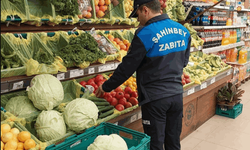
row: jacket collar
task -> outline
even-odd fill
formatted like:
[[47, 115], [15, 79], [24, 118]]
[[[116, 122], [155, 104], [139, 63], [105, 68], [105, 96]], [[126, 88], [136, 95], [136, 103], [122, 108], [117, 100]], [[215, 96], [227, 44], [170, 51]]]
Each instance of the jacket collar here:
[[146, 22], [145, 26], [146, 26], [154, 22], [155, 22], [166, 19], [170, 19], [168, 15], [167, 14], [163, 14], [152, 18]]

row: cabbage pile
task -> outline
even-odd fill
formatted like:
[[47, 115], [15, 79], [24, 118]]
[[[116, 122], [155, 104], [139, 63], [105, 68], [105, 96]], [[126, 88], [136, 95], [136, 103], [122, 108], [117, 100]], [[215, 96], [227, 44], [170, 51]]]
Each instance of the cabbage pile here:
[[123, 138], [122, 139], [119, 135], [115, 134], [110, 134], [112, 135], [99, 135], [90, 146], [88, 146], [87, 150], [128, 150], [127, 144], [126, 143]]
[[34, 77], [31, 81], [30, 87], [27, 87], [28, 95], [29, 98], [33, 103], [36, 108], [40, 110], [52, 110], [52, 109], [60, 104], [64, 98], [64, 92], [63, 87], [60, 81], [55, 77], [49, 74], [42, 74]]
[[35, 128], [37, 132], [37, 134], [40, 140], [44, 142], [52, 140], [65, 135], [66, 133], [66, 127], [62, 114], [54, 110], [50, 110], [48, 111], [42, 111], [37, 118], [35, 126]]
[[96, 105], [91, 101], [87, 99], [83, 98], [76, 98], [76, 99], [67, 104], [67, 105], [64, 112], [64, 116], [65, 122], [72, 131], [79, 132], [96, 124], [96, 122], [98, 118], [98, 113], [99, 111]]

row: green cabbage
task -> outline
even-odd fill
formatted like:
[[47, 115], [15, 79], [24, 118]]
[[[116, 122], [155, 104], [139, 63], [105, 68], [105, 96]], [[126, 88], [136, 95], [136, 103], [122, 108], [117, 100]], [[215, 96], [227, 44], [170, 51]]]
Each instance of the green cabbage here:
[[87, 150], [128, 150], [127, 144], [126, 143], [123, 138], [122, 139], [119, 135], [115, 134], [110, 134], [112, 135], [107, 136], [109, 135], [99, 135], [90, 146], [88, 146]]
[[67, 104], [67, 105], [64, 112], [64, 116], [65, 122], [72, 131], [79, 132], [94, 125], [95, 125], [96, 121], [98, 118], [98, 111], [99, 111], [96, 105], [92, 101], [82, 98], [76, 98], [76, 99]]
[[31, 81], [30, 87], [27, 87], [28, 95], [28, 96], [33, 103], [35, 107], [39, 109], [40, 110], [52, 110], [52, 109], [60, 104], [64, 98], [64, 92], [63, 87], [60, 81], [55, 77], [49, 74], [42, 74], [34, 77]]
[[62, 114], [54, 110], [50, 110], [48, 111], [42, 111], [37, 118], [35, 125], [35, 130], [36, 128], [37, 134], [39, 139], [44, 142], [52, 140], [65, 135], [66, 133], [66, 127]]
[[27, 96], [15, 96], [17, 97], [12, 97], [7, 103], [5, 107], [5, 111], [6, 110], [16, 116], [20, 118], [24, 118], [29, 121], [31, 121], [36, 117], [37, 117], [39, 113], [40, 113], [38, 109], [35, 108], [33, 104]]

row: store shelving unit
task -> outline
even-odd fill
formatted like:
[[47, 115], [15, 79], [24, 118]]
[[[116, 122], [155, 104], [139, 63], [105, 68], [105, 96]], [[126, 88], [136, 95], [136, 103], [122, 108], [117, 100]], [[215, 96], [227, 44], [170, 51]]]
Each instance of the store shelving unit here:
[[244, 43], [246, 42], [242, 41], [237, 43], [227, 45], [214, 47], [203, 49], [201, 50], [205, 53], [210, 53], [222, 51], [233, 48], [241, 46], [244, 46], [246, 44]]

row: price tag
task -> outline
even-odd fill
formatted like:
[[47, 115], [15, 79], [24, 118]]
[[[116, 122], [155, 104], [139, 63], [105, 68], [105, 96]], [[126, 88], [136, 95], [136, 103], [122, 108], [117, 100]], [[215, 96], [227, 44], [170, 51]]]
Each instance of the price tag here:
[[230, 69], [227, 73], [227, 76], [231, 74], [231, 70]]
[[188, 90], [187, 95], [190, 95], [194, 93], [195, 92], [195, 88], [190, 88], [192, 89]]
[[17, 82], [13, 84], [13, 90], [23, 88], [24, 82], [25, 81], [19, 81], [21, 82]]
[[194, 66], [194, 62], [189, 62], [187, 63], [191, 66]]
[[204, 89], [207, 88], [207, 83], [205, 82], [201, 84], [200, 89]]
[[88, 74], [94, 74], [95, 72], [95, 68], [91, 67], [93, 68], [89, 68], [88, 70]]
[[98, 67], [98, 72], [102, 72], [106, 71], [113, 70], [115, 69], [115, 65], [113, 64], [108, 64], [104, 65]]
[[131, 115], [130, 122], [131, 123], [137, 120], [137, 115], [136, 114], [132, 116]]
[[192, 46], [190, 49], [190, 52], [193, 52], [194, 50], [194, 48]]
[[116, 64], [115, 62], [115, 68], [117, 68], [120, 63], [121, 62], [117, 62]]
[[84, 74], [84, 70], [80, 69], [82, 70], [76, 69], [72, 70], [70, 70], [70, 78], [78, 77], [79, 76], [83, 76]]
[[210, 84], [213, 84], [215, 81], [215, 77], [211, 79]]
[[139, 119], [143, 118], [142, 117], [141, 111], [139, 114], [138, 112], [137, 118]]
[[62, 80], [65, 79], [65, 73], [59, 73], [61, 74], [57, 74], [57, 78], [58, 80]]

